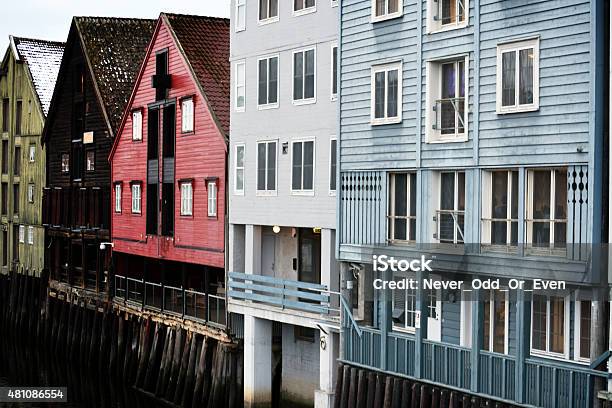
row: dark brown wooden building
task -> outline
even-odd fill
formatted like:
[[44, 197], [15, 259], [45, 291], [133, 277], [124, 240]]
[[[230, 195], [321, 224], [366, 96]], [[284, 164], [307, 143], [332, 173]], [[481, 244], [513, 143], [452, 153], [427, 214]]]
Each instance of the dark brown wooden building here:
[[112, 18], [75, 17], [72, 22], [58, 78], [42, 138], [47, 154], [47, 181], [43, 196], [43, 221], [46, 227], [46, 266], [52, 280], [61, 281], [74, 286], [101, 292], [107, 289], [108, 273], [111, 262], [110, 247], [102, 247], [102, 243], [109, 241], [110, 218], [110, 167], [108, 159], [114, 137], [144, 57], [155, 26], [155, 20]]

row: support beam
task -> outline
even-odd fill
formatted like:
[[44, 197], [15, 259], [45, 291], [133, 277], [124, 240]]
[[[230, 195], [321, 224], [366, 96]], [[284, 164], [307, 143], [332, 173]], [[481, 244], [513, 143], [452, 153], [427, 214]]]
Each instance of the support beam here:
[[473, 392], [478, 392], [479, 372], [479, 354], [483, 344], [483, 334], [482, 330], [484, 317], [484, 308], [481, 290], [475, 289], [472, 293], [472, 302], [473, 307], [472, 312], [472, 339], [471, 362], [471, 375], [470, 390]]
[[244, 408], [266, 408], [271, 407], [272, 401], [272, 321], [256, 318], [245, 314], [244, 319]]
[[334, 392], [335, 388], [337, 363], [339, 343], [340, 338], [338, 334], [330, 331], [327, 334], [321, 330], [320, 335], [320, 344], [319, 351], [320, 355], [319, 380], [320, 382], [319, 389], [315, 391], [315, 408], [330, 408], [334, 406]]
[[526, 387], [525, 380], [525, 361], [528, 354], [530, 345], [529, 341], [530, 335], [530, 315], [527, 305], [524, 291], [520, 290], [516, 292], [516, 366], [515, 375], [516, 393], [515, 398], [518, 403], [525, 403], [525, 391]]

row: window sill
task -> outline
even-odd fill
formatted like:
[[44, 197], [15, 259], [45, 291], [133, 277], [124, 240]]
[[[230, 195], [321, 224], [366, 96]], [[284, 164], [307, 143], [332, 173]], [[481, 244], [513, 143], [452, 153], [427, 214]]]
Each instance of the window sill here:
[[233, 110], [237, 113], [241, 113], [245, 112], [245, 108], [243, 107], [235, 107], [235, 110]]
[[333, 95], [332, 95], [330, 99], [333, 103], [334, 102], [338, 100], [338, 98], [337, 94]]
[[278, 103], [273, 103], [275, 104], [258, 105], [258, 110], [263, 110], [276, 109], [280, 106], [279, 105]]
[[272, 17], [262, 20], [258, 20], [258, 25], [261, 26], [262, 26], [274, 23], [279, 21], [279, 17], [277, 16], [273, 17]]
[[453, 24], [443, 25], [445, 26], [440, 25], [440, 28], [436, 28], [434, 29], [428, 30], [427, 34], [435, 34], [442, 33], [455, 30], [463, 29], [468, 27], [468, 23], [469, 17], [467, 17], [465, 22], [458, 24]]
[[141, 216], [143, 214], [140, 212], [131, 212], [131, 215], [137, 216]]
[[277, 191], [275, 190], [260, 190], [256, 192], [256, 196], [264, 197], [277, 196]]
[[297, 100], [293, 100], [292, 102], [294, 106], [307, 105], [316, 103], [316, 96], [315, 98], [303, 99]]
[[294, 196], [314, 196], [315, 194], [314, 190], [291, 190], [291, 195]]
[[463, 134], [457, 134], [449, 136], [448, 135], [442, 136], [430, 136], [426, 139], [426, 143], [429, 144], [455, 143], [468, 142], [468, 137], [465, 133]]
[[416, 245], [416, 241], [406, 240], [402, 240], [388, 239], [387, 241], [389, 245], [394, 246], [413, 247]]
[[372, 126], [376, 126], [392, 124], [397, 124], [402, 122], [402, 118], [401, 117], [397, 117], [395, 118], [374, 119], [371, 119], [370, 123]]
[[337, 195], [337, 190], [330, 190], [328, 193], [329, 196], [332, 197], [336, 197]]
[[195, 131], [193, 130], [189, 131], [183, 131], [181, 132], [181, 136], [185, 136], [194, 135], [195, 133]]
[[240, 191], [234, 190], [234, 195], [237, 196], [243, 196], [245, 195], [244, 191]]
[[296, 17], [297, 17], [314, 13], [317, 11], [316, 8], [316, 6], [312, 6], [314, 7], [305, 8], [301, 10], [293, 10], [293, 16]]
[[135, 143], [142, 143], [143, 141], [143, 139], [142, 138], [136, 139], [132, 138], [132, 142]]
[[371, 15], [371, 22], [372, 24], [384, 21], [395, 19], [403, 16], [403, 11], [399, 11], [395, 13], [378, 16], [376, 16], [373, 12]]
[[416, 330], [415, 328], [410, 327], [404, 328], [393, 325], [392, 328], [393, 331], [402, 333], [414, 335]]
[[517, 113], [521, 113], [534, 112], [539, 110], [539, 105], [531, 105], [527, 106], [523, 106], [510, 108], [497, 108], [496, 113], [499, 115], [504, 115]]
[[246, 27], [241, 27], [243, 28], [235, 28], [235, 33], [237, 33], [242, 32], [246, 30]]
[[544, 351], [531, 348], [530, 349], [530, 355], [534, 357], [538, 357], [555, 360], [559, 361], [570, 362], [572, 361], [566, 355], [558, 353]]
[[189, 218], [193, 219], [193, 214], [182, 214], [181, 212], [180, 217], [183, 218]]

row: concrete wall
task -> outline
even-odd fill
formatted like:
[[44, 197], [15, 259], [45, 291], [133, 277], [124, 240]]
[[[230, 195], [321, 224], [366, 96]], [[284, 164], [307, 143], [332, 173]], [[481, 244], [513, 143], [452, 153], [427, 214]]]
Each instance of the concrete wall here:
[[315, 337], [314, 342], [311, 342], [294, 338], [294, 325], [283, 324], [282, 353], [282, 383], [281, 394], [285, 404], [291, 404], [282, 406], [300, 407], [300, 404], [311, 407], [314, 403], [314, 394], [312, 390], [318, 388], [319, 384], [319, 331], [315, 329]]

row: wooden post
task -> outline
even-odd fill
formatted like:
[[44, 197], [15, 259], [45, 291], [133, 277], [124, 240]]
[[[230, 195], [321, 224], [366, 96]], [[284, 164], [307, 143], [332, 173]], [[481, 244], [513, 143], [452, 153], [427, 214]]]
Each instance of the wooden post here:
[[478, 392], [479, 382], [479, 355], [483, 345], [483, 334], [482, 330], [484, 318], [484, 306], [481, 297], [481, 290], [475, 289], [472, 293], [472, 336], [471, 359], [471, 369], [470, 390], [475, 393]]
[[416, 274], [418, 287], [416, 293], [416, 313], [420, 315], [420, 325], [415, 328], [415, 366], [414, 368], [415, 378], [419, 379], [423, 377], [423, 340], [427, 338], [427, 321], [428, 317], [427, 296], [423, 288], [423, 281], [425, 277], [423, 271], [418, 270]]
[[526, 368], [525, 363], [526, 357], [529, 351], [529, 329], [531, 326], [530, 320], [531, 314], [526, 312], [528, 310], [524, 291], [520, 290], [516, 292], [516, 310], [517, 314], [516, 319], [516, 336], [517, 340], [516, 349], [516, 362], [515, 377], [516, 391], [515, 400], [519, 403], [525, 403], [525, 385]]

